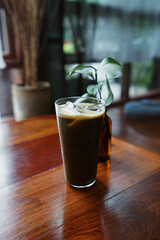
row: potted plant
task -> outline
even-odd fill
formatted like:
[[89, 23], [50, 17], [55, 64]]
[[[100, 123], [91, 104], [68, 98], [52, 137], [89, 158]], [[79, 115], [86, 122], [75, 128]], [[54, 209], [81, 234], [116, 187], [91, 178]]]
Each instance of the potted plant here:
[[[111, 152], [111, 131], [112, 123], [110, 118], [107, 114], [107, 106], [108, 106], [112, 103], [114, 98], [112, 90], [110, 86], [110, 81], [115, 78], [117, 78], [121, 76], [121, 65], [119, 62], [112, 58], [104, 58], [100, 63], [98, 68], [96, 68], [91, 65], [85, 65], [81, 64], [72, 69], [70, 73], [70, 75], [77, 73], [84, 74], [93, 80], [95, 84], [88, 85], [87, 89], [87, 93], [83, 96], [96, 97], [102, 99], [106, 100], [105, 101], [106, 108], [102, 134], [101, 138], [100, 151], [99, 161], [105, 161], [110, 158]], [[99, 73], [102, 67], [105, 73], [105, 80], [103, 80], [98, 77]]]
[[40, 35], [43, 22], [43, 18], [46, 4], [46, 0], [27, 0], [23, 1], [19, 0], [2, 0], [3, 6], [9, 16], [9, 18], [14, 24], [16, 28], [17, 32], [19, 36], [21, 48], [22, 49], [23, 65], [22, 72], [23, 70], [23, 84], [21, 85], [12, 84], [12, 95], [13, 109], [16, 122], [17, 121], [21, 120], [38, 115], [46, 114], [50, 112], [50, 85], [48, 82], [38, 81], [38, 63], [40, 39]]

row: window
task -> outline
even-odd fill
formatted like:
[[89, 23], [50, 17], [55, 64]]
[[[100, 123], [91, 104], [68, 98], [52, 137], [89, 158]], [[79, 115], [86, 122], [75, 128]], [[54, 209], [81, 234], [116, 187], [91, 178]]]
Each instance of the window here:
[[10, 51], [9, 46], [8, 33], [7, 28], [7, 24], [6, 15], [4, 9], [0, 9], [0, 32], [1, 44], [3, 55], [4, 56], [10, 55], [9, 54]]
[[0, 37], [2, 53], [8, 68], [13, 67], [21, 67], [22, 63], [21, 55], [20, 50], [20, 46], [18, 36], [15, 29], [14, 25], [10, 23], [9, 18], [6, 14], [4, 9], [0, 8]]
[[[160, 66], [160, 47], [159, 43], [160, 35], [160, 17], [159, 19], [160, 10], [154, 2], [147, 1], [144, 7], [142, 1], [136, 0], [131, 4], [124, 5], [124, 3], [119, 1], [87, 0], [82, 2], [78, 1], [72, 1], [66, 0], [64, 10], [64, 35], [63, 50], [65, 55], [66, 65], [66, 75], [71, 67], [78, 63], [93, 63], [97, 64], [105, 57], [113, 57], [123, 64], [123, 74], [121, 79], [110, 82], [115, 96], [115, 101], [127, 101], [132, 98], [143, 97], [147, 94], [160, 94]], [[84, 79], [80, 79], [81, 84], [77, 83], [76, 87], [80, 89], [80, 91], [84, 91], [83, 83]], [[73, 81], [68, 79], [67, 84], [71, 86], [73, 85], [68, 82]]]

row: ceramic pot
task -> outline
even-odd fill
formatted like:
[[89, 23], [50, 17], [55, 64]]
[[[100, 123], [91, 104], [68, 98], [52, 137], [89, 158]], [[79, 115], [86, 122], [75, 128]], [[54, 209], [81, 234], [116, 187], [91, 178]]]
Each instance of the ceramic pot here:
[[25, 86], [13, 84], [11, 89], [12, 93], [12, 99], [13, 109], [15, 120], [15, 121], [19, 121], [36, 116], [48, 114], [52, 113], [51, 112], [51, 98], [50, 83], [46, 82], [38, 82], [38, 85], [35, 87]]

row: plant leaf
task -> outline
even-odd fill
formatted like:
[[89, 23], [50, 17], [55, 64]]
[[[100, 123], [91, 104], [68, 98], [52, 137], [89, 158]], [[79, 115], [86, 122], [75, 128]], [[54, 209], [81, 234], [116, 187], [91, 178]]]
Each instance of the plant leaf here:
[[100, 66], [108, 64], [112, 64], [117, 65], [121, 67], [121, 64], [116, 60], [110, 57], [109, 58], [105, 58], [101, 61]]
[[95, 80], [93, 73], [94, 72], [90, 72], [89, 71], [88, 76], [92, 78], [92, 80]]
[[87, 93], [86, 93], [81, 96], [83, 97], [91, 97], [95, 98], [95, 95]]
[[108, 106], [113, 102], [114, 96], [110, 86], [109, 80], [108, 80], [106, 76], [106, 85], [108, 92], [108, 96], [106, 100], [105, 101], [106, 106]]
[[102, 71], [106, 73], [104, 74], [107, 75], [107, 78], [110, 79], [116, 78], [121, 76], [122, 68], [121, 64], [119, 62], [112, 58], [104, 58], [100, 64], [99, 69], [98, 67], [98, 71]]
[[74, 68], [72, 70], [69, 75], [71, 75], [77, 72], [79, 73], [83, 73], [83, 70], [87, 68], [91, 68], [95, 70], [95, 68], [94, 67], [81, 64], [78, 65]]
[[102, 84], [95, 84], [93, 85], [89, 85], [87, 88], [87, 92], [92, 95], [96, 96], [96, 95], [99, 89], [100, 90], [102, 86]]

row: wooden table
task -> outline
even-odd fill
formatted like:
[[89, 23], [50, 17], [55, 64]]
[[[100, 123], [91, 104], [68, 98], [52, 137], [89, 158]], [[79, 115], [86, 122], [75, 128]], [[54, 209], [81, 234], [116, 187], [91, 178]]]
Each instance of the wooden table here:
[[114, 138], [112, 140], [112, 154], [110, 162], [102, 163], [98, 164], [97, 182], [90, 188], [80, 190], [72, 188], [65, 183], [61, 158], [59, 142], [55, 117], [47, 116], [27, 120], [27, 121], [16, 123], [2, 123], [0, 126], [0, 240], [22, 240], [39, 239], [43, 240], [56, 239], [69, 239], [73, 240], [90, 239], [96, 240], [100, 239], [115, 240], [160, 240], [160, 156], [148, 151]]

